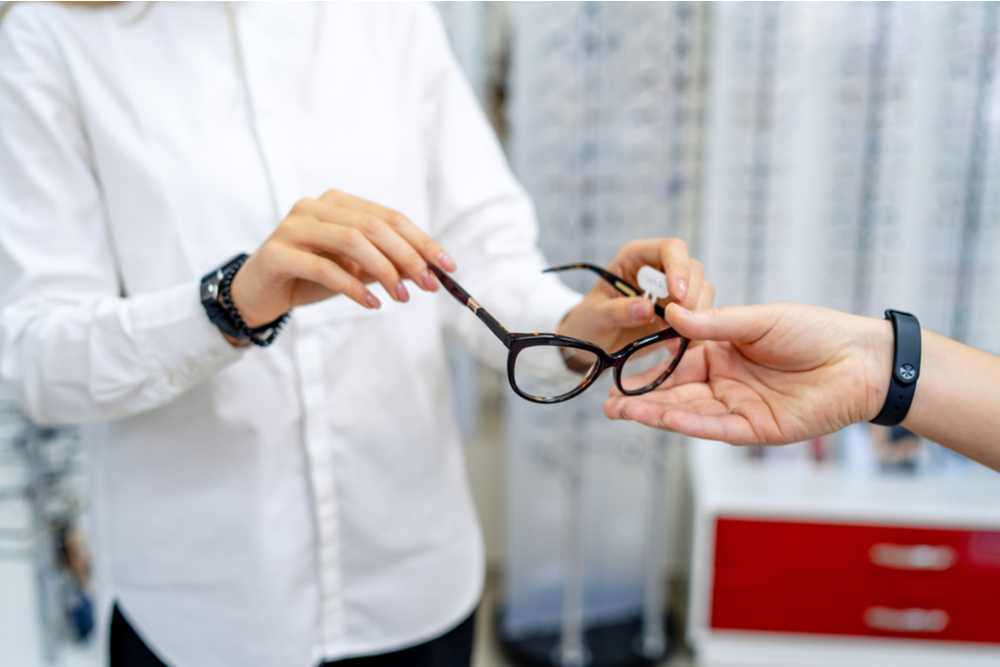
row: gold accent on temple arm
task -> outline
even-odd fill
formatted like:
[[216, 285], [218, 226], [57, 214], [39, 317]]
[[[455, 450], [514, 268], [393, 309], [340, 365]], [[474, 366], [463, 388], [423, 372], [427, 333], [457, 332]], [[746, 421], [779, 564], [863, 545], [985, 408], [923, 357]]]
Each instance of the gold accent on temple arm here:
[[467, 302], [467, 306], [474, 314], [478, 312], [482, 307], [474, 298], [470, 297]]
[[625, 293], [629, 296], [636, 296], [636, 292], [627, 284], [621, 281], [616, 281], [615, 284], [617, 288]]

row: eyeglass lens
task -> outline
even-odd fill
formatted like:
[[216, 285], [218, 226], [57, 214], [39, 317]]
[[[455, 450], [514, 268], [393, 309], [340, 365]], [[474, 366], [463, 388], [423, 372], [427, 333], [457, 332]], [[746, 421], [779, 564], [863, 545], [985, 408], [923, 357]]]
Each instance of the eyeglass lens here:
[[627, 391], [637, 391], [654, 382], [661, 374], [667, 370], [677, 354], [681, 344], [679, 339], [675, 338], [641, 348], [627, 358], [622, 368], [621, 375], [622, 387]]
[[514, 378], [517, 388], [524, 394], [543, 399], [551, 399], [560, 397], [572, 392], [582, 385], [598, 368], [598, 356], [592, 352], [581, 349], [552, 346], [536, 346], [522, 349], [516, 357], [514, 367]]

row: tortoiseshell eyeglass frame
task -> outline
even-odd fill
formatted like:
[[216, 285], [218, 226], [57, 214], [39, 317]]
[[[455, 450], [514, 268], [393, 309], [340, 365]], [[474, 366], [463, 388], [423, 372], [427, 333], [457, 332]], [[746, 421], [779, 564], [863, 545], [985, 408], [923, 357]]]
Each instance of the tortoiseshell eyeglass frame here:
[[[437, 277], [446, 290], [467, 307], [502, 341], [509, 351], [507, 367], [510, 386], [516, 394], [529, 401], [546, 404], [559, 403], [573, 398], [589, 388], [606, 369], [613, 368], [615, 385], [622, 393], [628, 395], [640, 395], [653, 390], [665, 381], [675, 369], [686, 351], [690, 341], [669, 327], [659, 332], [634, 341], [617, 352], [608, 353], [593, 343], [570, 337], [552, 333], [511, 333], [454, 280], [438, 267], [428, 263], [429, 268]], [[581, 375], [581, 384], [568, 393], [554, 397], [540, 397], [527, 394], [518, 387], [515, 378], [515, 366], [517, 357], [523, 350], [536, 346], [553, 346], [584, 350], [595, 355], [597, 362]], [[641, 388], [628, 390], [622, 385], [622, 374], [625, 363], [631, 355], [645, 348], [671, 339], [679, 339], [680, 343], [676, 353], [668, 368], [649, 384]], [[623, 295], [631, 297], [642, 295], [641, 291], [626, 281], [600, 267], [591, 264], [581, 263], [548, 268], [545, 273], [579, 269], [593, 271]], [[664, 316], [663, 307], [654, 303], [654, 311], [662, 320]]]

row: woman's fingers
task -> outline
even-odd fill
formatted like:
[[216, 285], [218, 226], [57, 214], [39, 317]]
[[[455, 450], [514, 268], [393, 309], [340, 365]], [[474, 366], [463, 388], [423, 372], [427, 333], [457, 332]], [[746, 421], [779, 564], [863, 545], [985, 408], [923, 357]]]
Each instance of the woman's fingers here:
[[428, 269], [427, 262], [434, 262], [446, 270], [455, 270], [455, 264], [434, 241], [398, 212], [341, 192], [330, 191], [318, 200], [306, 198], [298, 201], [271, 236], [247, 261], [233, 279], [232, 299], [248, 324], [269, 322], [290, 308], [324, 299], [340, 292], [367, 308], [379, 308], [381, 303], [364, 287], [365, 282], [378, 281], [392, 298], [402, 302], [410, 300], [402, 278], [407, 277], [423, 288], [432, 291], [439, 289], [438, 281]]
[[671, 238], [667, 239], [635, 240], [623, 246], [609, 266], [612, 273], [622, 272], [626, 277], [635, 276], [642, 266], [661, 267], [667, 278], [667, 287], [672, 300], [688, 305], [688, 297], [695, 294], [691, 288], [693, 263], [689, 256], [687, 245], [682, 239]]
[[[320, 201], [328, 205], [355, 210], [375, 217], [384, 222], [409, 244], [425, 261], [432, 263], [449, 272], [455, 271], [457, 267], [452, 259], [443, 248], [405, 216], [399, 212], [355, 196], [332, 189], [320, 197]], [[421, 274], [418, 273], [416, 282], [422, 286]]]
[[363, 283], [368, 284], [373, 282], [377, 282], [377, 279], [369, 274], [356, 262], [344, 256], [336, 256], [330, 253], [320, 251], [319, 256], [334, 261], [351, 275]]
[[672, 298], [677, 302], [686, 304], [688, 297], [691, 292], [692, 268], [687, 245], [684, 241], [677, 239], [669, 239], [659, 244], [659, 260], [664, 269], [667, 279], [668, 290]]
[[600, 301], [594, 308], [597, 319], [606, 326], [625, 328], [634, 328], [648, 325], [654, 317], [654, 309], [650, 301], [641, 297], [632, 297], [630, 298], [613, 298]]
[[697, 305], [695, 309], [696, 312], [704, 311], [710, 309], [714, 301], [715, 291], [714, 285], [708, 281], [704, 281], [699, 296]]
[[[316, 217], [323, 222], [330, 223], [334, 226], [344, 226], [358, 230], [380, 251], [392, 262], [401, 275], [406, 277], [425, 290], [436, 291], [439, 286], [437, 280], [427, 268], [427, 263], [417, 250], [383, 219], [373, 214], [356, 209], [332, 206], [322, 206], [316, 210]], [[404, 301], [405, 288], [401, 284], [394, 286], [395, 293]]]
[[309, 252], [289, 248], [283, 255], [282, 262], [290, 275], [321, 285], [335, 293], [343, 294], [366, 308], [377, 309], [382, 305], [377, 298], [367, 290], [364, 284], [332, 260]]
[[[600, 321], [606, 325], [621, 328], [637, 328], [648, 324], [652, 321], [654, 314], [653, 304], [641, 297], [625, 298], [618, 295], [603, 300], [596, 306], [595, 312], [599, 317]], [[691, 271], [691, 286], [688, 293], [690, 300], [695, 302], [695, 307], [701, 310], [707, 309], [711, 304], [714, 298], [714, 287], [704, 281], [703, 269], [700, 263], [692, 262]]]
[[[326, 224], [322, 222], [308, 220], [292, 226], [288, 231], [288, 241], [300, 247], [306, 247], [336, 256], [342, 256], [352, 261], [365, 273], [375, 278], [385, 289], [387, 293], [400, 302], [407, 302], [410, 298], [395, 264], [372, 241], [365, 233], [355, 227], [343, 224]], [[318, 211], [317, 218], [330, 212]], [[347, 275], [351, 274], [341, 269]]]
[[690, 262], [690, 283], [686, 297], [683, 300], [679, 299], [675, 300], [691, 310], [698, 310], [698, 306], [701, 301], [701, 295], [705, 285], [704, 274], [704, 267], [699, 261], [692, 259]]
[[[326, 222], [349, 226], [361, 232], [396, 268], [399, 273], [424, 289], [435, 292], [439, 287], [436, 279], [427, 269], [426, 263], [419, 253], [382, 219], [370, 214], [351, 209], [331, 208], [319, 212], [320, 219]], [[394, 288], [399, 293], [405, 294], [405, 288], [401, 283]]]

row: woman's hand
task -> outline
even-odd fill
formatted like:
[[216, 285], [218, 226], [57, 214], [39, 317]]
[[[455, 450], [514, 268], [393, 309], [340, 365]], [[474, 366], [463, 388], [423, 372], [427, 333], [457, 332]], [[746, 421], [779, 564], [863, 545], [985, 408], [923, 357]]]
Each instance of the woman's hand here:
[[381, 304], [364, 286], [377, 280], [396, 301], [407, 302], [409, 295], [402, 281], [406, 277], [426, 291], [436, 291], [439, 286], [437, 279], [427, 268], [427, 262], [433, 262], [446, 271], [455, 271], [455, 263], [436, 242], [400, 213], [365, 200], [334, 190], [316, 200], [304, 199], [298, 202], [274, 232], [238, 271], [231, 285], [232, 302], [248, 326], [252, 328], [271, 322], [294, 307], [320, 301], [341, 293], [367, 308], [379, 308]]
[[[598, 280], [595, 286], [580, 304], [566, 315], [557, 333], [595, 343], [608, 352], [615, 352], [641, 337], [660, 331], [666, 325], [654, 315], [652, 304], [643, 297], [625, 297], [603, 280]], [[623, 246], [608, 266], [607, 270], [633, 284], [637, 285], [637, 273], [642, 266], [648, 265], [665, 273], [670, 297], [668, 301], [679, 303], [691, 309], [701, 310], [710, 307], [714, 296], [714, 287], [704, 280], [703, 265], [689, 257], [686, 244], [680, 239], [635, 240]]]
[[[893, 348], [893, 334], [890, 322], [850, 315], [819, 307], [796, 304], [771, 304], [748, 307], [725, 307], [696, 314], [672, 304], [666, 309], [667, 320], [681, 335], [706, 343], [690, 348], [673, 375], [654, 392], [628, 398], [613, 390], [604, 411], [610, 419], [628, 419], [653, 427], [736, 444], [788, 444], [831, 433], [849, 425], [874, 418], [882, 408], [889, 387]], [[655, 376], [659, 369], [648, 372]]]

